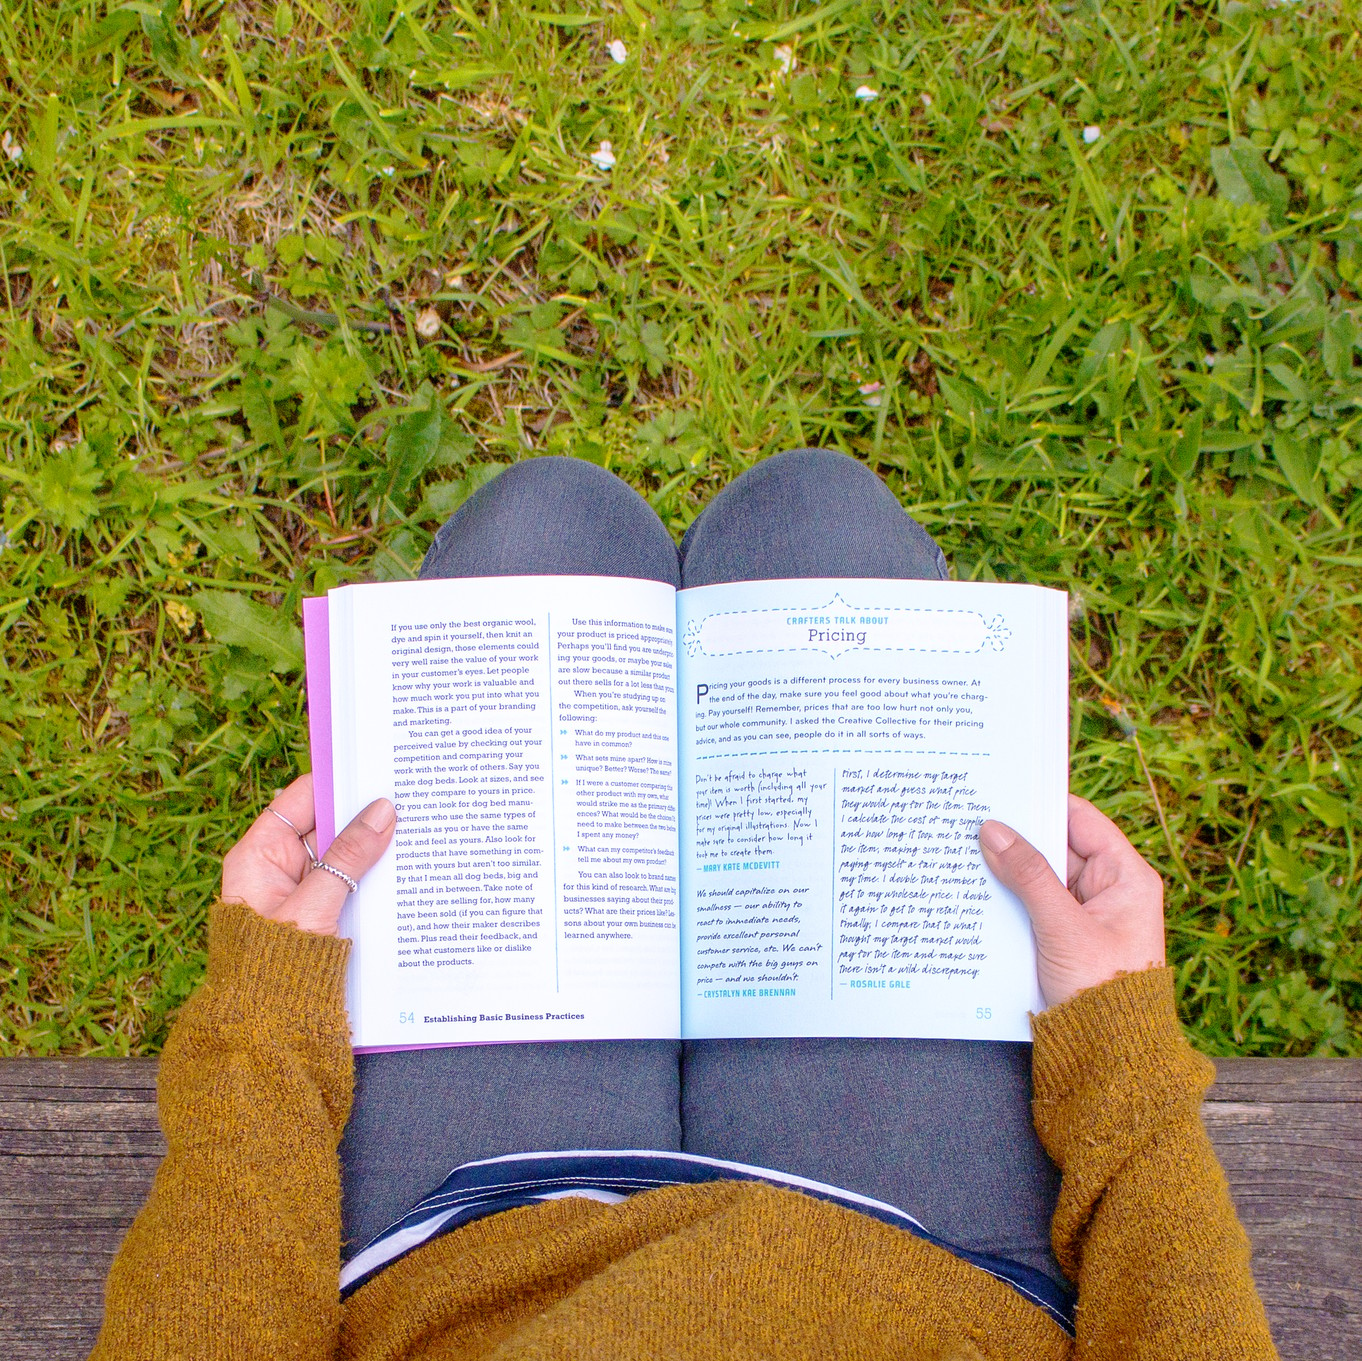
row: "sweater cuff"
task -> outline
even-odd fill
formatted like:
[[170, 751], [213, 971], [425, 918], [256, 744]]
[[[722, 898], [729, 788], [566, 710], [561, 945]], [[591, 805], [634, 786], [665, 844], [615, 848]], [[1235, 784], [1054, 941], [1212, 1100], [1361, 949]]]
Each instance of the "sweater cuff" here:
[[[1032, 1017], [1034, 1099], [1042, 1104], [1064, 1100], [1081, 1086], [1104, 1088], [1126, 1077], [1134, 1079], [1168, 1069], [1182, 1069], [1192, 1053], [1177, 1019], [1172, 968], [1164, 967], [1126, 974], [1083, 991], [1054, 1008]], [[1208, 1085], [1215, 1072], [1209, 1061], [1199, 1061]]]
[[259, 1017], [279, 1016], [296, 1026], [300, 1017], [312, 1028], [325, 1029], [337, 1024], [345, 1028], [345, 975], [352, 943], [347, 939], [305, 932], [292, 923], [281, 923], [263, 917], [245, 905], [218, 901], [210, 911], [207, 983], [217, 995], [230, 997], [245, 1013]]

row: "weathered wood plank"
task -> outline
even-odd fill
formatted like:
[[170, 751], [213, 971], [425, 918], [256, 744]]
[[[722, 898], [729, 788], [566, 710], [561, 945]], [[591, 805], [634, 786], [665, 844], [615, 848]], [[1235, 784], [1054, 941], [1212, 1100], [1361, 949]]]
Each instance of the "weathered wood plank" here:
[[1202, 1112], [1254, 1250], [1253, 1269], [1281, 1354], [1290, 1361], [1355, 1361], [1362, 1356], [1362, 1286], [1357, 1265], [1362, 1259], [1362, 1062], [1354, 1060], [1217, 1060], [1217, 1081]]
[[1208, 1096], [1208, 1103], [1255, 1101], [1302, 1103], [1319, 1101], [1343, 1104], [1362, 1104], [1362, 1059], [1290, 1059], [1228, 1058], [1215, 1060], [1216, 1082]]
[[[155, 1063], [149, 1060], [0, 1060], [0, 1355], [15, 1361], [72, 1361], [87, 1354], [97, 1330], [107, 1265], [148, 1190], [165, 1146], [155, 1120]], [[1357, 1266], [1362, 1252], [1362, 1060], [1217, 1060], [1217, 1079], [1203, 1113], [1254, 1250], [1254, 1269], [1284, 1361], [1358, 1361], [1362, 1356], [1362, 1292]]]
[[0, 1060], [0, 1094], [8, 1088], [26, 1089], [38, 1100], [85, 1099], [77, 1095], [68, 1097], [63, 1094], [103, 1088], [110, 1094], [102, 1099], [113, 1100], [146, 1101], [145, 1092], [154, 1092], [156, 1079], [156, 1062], [152, 1059], [24, 1059]]
[[42, 1136], [55, 1131], [84, 1133], [96, 1136], [108, 1131], [155, 1130], [159, 1128], [155, 1105], [149, 1102], [109, 1101], [103, 1100], [63, 1101], [13, 1100], [0, 1093], [0, 1131]]
[[75, 1232], [78, 1225], [114, 1221], [127, 1223], [145, 1201], [160, 1159], [132, 1159], [127, 1167], [110, 1160], [99, 1160], [116, 1169], [112, 1174], [83, 1177], [43, 1174], [22, 1166], [22, 1159], [0, 1159], [0, 1226], [4, 1227], [6, 1247], [0, 1248], [0, 1257], [6, 1253], [10, 1226], [39, 1222], [54, 1228], [59, 1242]]
[[36, 1133], [0, 1130], [0, 1157], [30, 1155], [58, 1158], [73, 1154], [89, 1154], [92, 1144], [97, 1143], [102, 1156], [113, 1158], [148, 1156], [164, 1152], [163, 1140], [156, 1130], [134, 1132], [111, 1130], [106, 1132], [94, 1131], [43, 1131], [40, 1139]]

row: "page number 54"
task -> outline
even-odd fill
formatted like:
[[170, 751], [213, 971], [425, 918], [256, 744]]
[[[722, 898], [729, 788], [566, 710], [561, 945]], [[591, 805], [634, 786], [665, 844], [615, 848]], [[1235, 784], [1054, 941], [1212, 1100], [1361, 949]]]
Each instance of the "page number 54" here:
[[415, 1023], [415, 1011], [399, 1011], [399, 1024], [405, 1024]]
[[991, 1007], [985, 1007], [981, 1006], [976, 1008], [976, 1020], [991, 1020], [992, 1016], [992, 1011]]

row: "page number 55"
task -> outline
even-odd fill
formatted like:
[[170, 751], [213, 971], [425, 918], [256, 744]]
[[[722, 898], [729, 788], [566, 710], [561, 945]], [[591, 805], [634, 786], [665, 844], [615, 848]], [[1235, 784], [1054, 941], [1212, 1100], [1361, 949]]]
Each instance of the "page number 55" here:
[[976, 1020], [991, 1020], [992, 1016], [992, 1011], [991, 1007], [985, 1007], [981, 1006], [976, 1008]]

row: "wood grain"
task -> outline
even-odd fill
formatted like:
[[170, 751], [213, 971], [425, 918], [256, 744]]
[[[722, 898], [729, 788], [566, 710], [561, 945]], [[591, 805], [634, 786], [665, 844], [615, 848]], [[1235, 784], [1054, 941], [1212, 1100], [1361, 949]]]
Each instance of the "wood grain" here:
[[1254, 1272], [1282, 1356], [1290, 1361], [1359, 1361], [1362, 1357], [1362, 1103], [1362, 1060], [1335, 1059], [1301, 1060], [1233, 1059], [1217, 1061], [1217, 1080], [1202, 1113], [1228, 1179], [1238, 1212], [1254, 1246]]
[[[165, 1148], [155, 1116], [154, 1060], [0, 1060], [0, 1356], [10, 1361], [74, 1361], [87, 1355], [98, 1329], [104, 1277], [118, 1244], [145, 1197]], [[1254, 1271], [1284, 1361], [1360, 1361], [1362, 1345], [1362, 1060], [1288, 1060], [1234, 1059], [1217, 1061], [1217, 1080], [1204, 1109], [1205, 1120], [1254, 1248]]]

